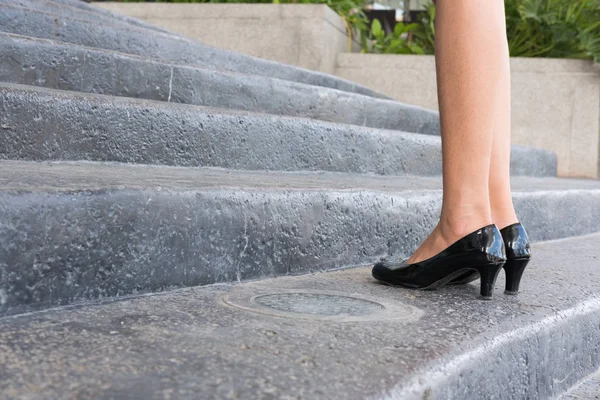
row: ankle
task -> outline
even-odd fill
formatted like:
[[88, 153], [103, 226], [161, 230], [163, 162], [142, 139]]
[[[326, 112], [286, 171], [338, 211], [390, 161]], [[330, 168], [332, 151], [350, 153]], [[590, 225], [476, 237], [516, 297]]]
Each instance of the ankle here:
[[514, 212], [513, 213], [509, 213], [499, 216], [495, 214], [493, 216], [493, 220], [496, 225], [499, 229], [503, 229], [503, 228], [518, 222], [520, 221]]
[[447, 213], [442, 212], [439, 225], [440, 232], [443, 236], [448, 238], [457, 239], [473, 232], [478, 229], [493, 223], [491, 211], [486, 207], [478, 208], [474, 207], [463, 213], [452, 212], [454, 213], [446, 212]]
[[501, 184], [494, 186], [490, 184], [490, 207], [493, 221], [497, 226], [500, 229], [517, 222], [518, 220], [513, 203], [510, 187], [504, 184]]
[[515, 211], [514, 207], [511, 202], [510, 204], [506, 204], [499, 206], [495, 204], [492, 208], [492, 219], [499, 229], [506, 227], [519, 221]]

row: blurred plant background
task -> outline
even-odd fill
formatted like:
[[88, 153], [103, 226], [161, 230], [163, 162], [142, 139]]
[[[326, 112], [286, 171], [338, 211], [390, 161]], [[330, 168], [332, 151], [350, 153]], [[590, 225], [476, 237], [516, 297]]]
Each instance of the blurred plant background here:
[[600, 63], [600, 0], [506, 0], [507, 28], [511, 56], [534, 57], [583, 58], [590, 58]]
[[[508, 42], [511, 56], [532, 57], [577, 58], [592, 59], [600, 63], [600, 0], [505, 0]], [[353, 41], [359, 42], [363, 53], [396, 54], [433, 54], [435, 29], [435, 6], [431, 2], [409, 22], [398, 21], [391, 32], [384, 31], [381, 22], [376, 19], [370, 20], [365, 12], [366, 5], [365, 0], [157, 0], [162, 2], [179, 3], [231, 3], [326, 4], [342, 17], [348, 33], [348, 49], [351, 49]], [[146, 0], [117, 0], [125, 2], [137, 2]]]

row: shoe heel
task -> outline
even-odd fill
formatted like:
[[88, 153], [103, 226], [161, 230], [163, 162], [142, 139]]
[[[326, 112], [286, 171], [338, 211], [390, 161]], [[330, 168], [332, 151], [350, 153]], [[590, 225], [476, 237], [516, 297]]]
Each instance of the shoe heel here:
[[505, 294], [512, 295], [518, 294], [520, 282], [524, 271], [529, 261], [529, 258], [522, 258], [520, 259], [512, 259], [506, 262], [504, 266], [505, 273], [506, 279]]
[[498, 264], [489, 264], [481, 266], [476, 268], [479, 273], [480, 277], [480, 297], [483, 299], [488, 300], [492, 298], [493, 291], [495, 283], [499, 273], [503, 266], [503, 262]]

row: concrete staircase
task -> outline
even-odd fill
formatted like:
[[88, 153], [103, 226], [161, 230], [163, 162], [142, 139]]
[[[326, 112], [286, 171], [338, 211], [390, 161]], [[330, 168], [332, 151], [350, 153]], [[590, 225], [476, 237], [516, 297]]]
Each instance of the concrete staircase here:
[[128, 19], [112, 18], [106, 11], [73, 5], [71, 0], [53, 4], [47, 0], [3, 0], [0, 6], [0, 22], [3, 32], [65, 42], [71, 44], [116, 51], [137, 56], [149, 56], [179, 64], [225, 70], [261, 76], [272, 77], [297, 82], [349, 91], [384, 98], [371, 90], [351, 82], [324, 74], [297, 68], [213, 48], [177, 35], [164, 32], [155, 28], [148, 28], [146, 24], [141, 23], [131, 24]]
[[[489, 398], [541, 398], [562, 393], [600, 366], [599, 333], [585, 324], [600, 324], [594, 281], [598, 236], [566, 240], [558, 254], [551, 243], [538, 245], [538, 269], [530, 274], [549, 290], [541, 296], [532, 281], [521, 296], [489, 303], [475, 302], [472, 284], [433, 294], [381, 287], [373, 283], [366, 268], [301, 276], [371, 263], [381, 256], [403, 256], [414, 250], [437, 222], [441, 197], [441, 160], [438, 113], [393, 101], [368, 89], [338, 78], [212, 48], [128, 18], [117, 16], [75, 0], [0, 0], [0, 317], [0, 365], [12, 365], [0, 374], [0, 391], [10, 397], [159, 398], [198, 398], [193, 390], [202, 390], [206, 398], [269, 398], [270, 390], [279, 398], [362, 398], [387, 393], [393, 398], [424, 397], [414, 386], [427, 368], [483, 352], [488, 338], [500, 342], [511, 335], [512, 354], [497, 362], [516, 366], [520, 381], [507, 372], [482, 382], [480, 374], [463, 372], [484, 365], [470, 362], [442, 373], [454, 384], [430, 387], [433, 398]], [[534, 242], [600, 232], [600, 181], [556, 178], [556, 156], [544, 150], [513, 146], [511, 166], [516, 207]], [[364, 321], [310, 320], [315, 332], [295, 320], [263, 315], [255, 327], [252, 313], [222, 305], [221, 295], [281, 288], [369, 294], [390, 309], [406, 303], [415, 318], [393, 325], [394, 318], [365, 327]], [[350, 330], [340, 349], [352, 346], [370, 362], [382, 364], [360, 382], [365, 365], [346, 359], [319, 372], [320, 379], [305, 380], [324, 365], [310, 360], [326, 342], [313, 335], [323, 329], [329, 339]], [[266, 343], [226, 350], [216, 342], [267, 330], [271, 324], [287, 334], [273, 345], [281, 358], [279, 363], [259, 353]], [[560, 348], [571, 349], [551, 355], [557, 366], [577, 365], [568, 379], [556, 384], [563, 370], [528, 366], [529, 360], [541, 360], [548, 348], [530, 346], [544, 332], [561, 337]], [[103, 302], [201, 284], [207, 287], [99, 306]], [[564, 275], [562, 257], [575, 251], [583, 263]], [[161, 341], [173, 336], [207, 346], [204, 351]], [[275, 371], [290, 360], [298, 363], [280, 383], [274, 384]], [[38, 355], [67, 365], [55, 381], [51, 364], [36, 362]], [[95, 351], [98, 345], [113, 355], [126, 348], [118, 367]], [[153, 353], [151, 336], [131, 342], [145, 328], [165, 345]], [[387, 349], [393, 330], [406, 331], [394, 348]], [[293, 338], [317, 341], [307, 354]], [[37, 357], [22, 349], [25, 343], [39, 343]], [[223, 380], [223, 386], [196, 372], [198, 368]], [[76, 373], [82, 361], [100, 370]], [[129, 339], [123, 341], [112, 334], [126, 328]], [[236, 317], [249, 327], [232, 332]], [[89, 350], [92, 358], [76, 361], [75, 355]], [[428, 357], [403, 357], [420, 348]], [[231, 373], [244, 375], [243, 381], [229, 382]], [[290, 277], [249, 283], [238, 283], [285, 275]], [[67, 343], [54, 353], [54, 339]], [[158, 358], [158, 369], [142, 367]], [[242, 365], [263, 365], [245, 373]], [[470, 396], [463, 393], [477, 383], [479, 387]], [[342, 379], [341, 366], [354, 372]], [[377, 361], [366, 354], [376, 347]], [[89, 338], [91, 348], [76, 343]], [[502, 385], [510, 385], [512, 391], [500, 393]]]

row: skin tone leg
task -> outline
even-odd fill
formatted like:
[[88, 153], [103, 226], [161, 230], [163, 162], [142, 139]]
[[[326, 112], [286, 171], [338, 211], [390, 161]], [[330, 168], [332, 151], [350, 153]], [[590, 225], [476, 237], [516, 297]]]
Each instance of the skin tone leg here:
[[494, 223], [501, 229], [518, 221], [512, 200], [510, 181], [510, 158], [511, 136], [511, 94], [509, 53], [507, 42], [502, 48], [504, 55], [499, 66], [500, 70], [497, 78], [500, 84], [500, 89], [498, 94], [500, 102], [496, 120], [491, 159], [489, 180], [490, 206]]
[[[436, 65], [442, 137], [443, 169], [443, 200], [440, 221], [434, 230], [411, 257], [409, 263], [425, 260], [437, 254], [462, 237], [484, 226], [492, 223], [495, 216], [509, 221], [513, 217], [509, 212], [512, 207], [507, 169], [510, 153], [509, 119], [510, 93], [504, 7], [503, 0], [438, 0], [436, 20]], [[501, 198], [494, 202], [494, 213], [490, 201], [491, 190]]]

